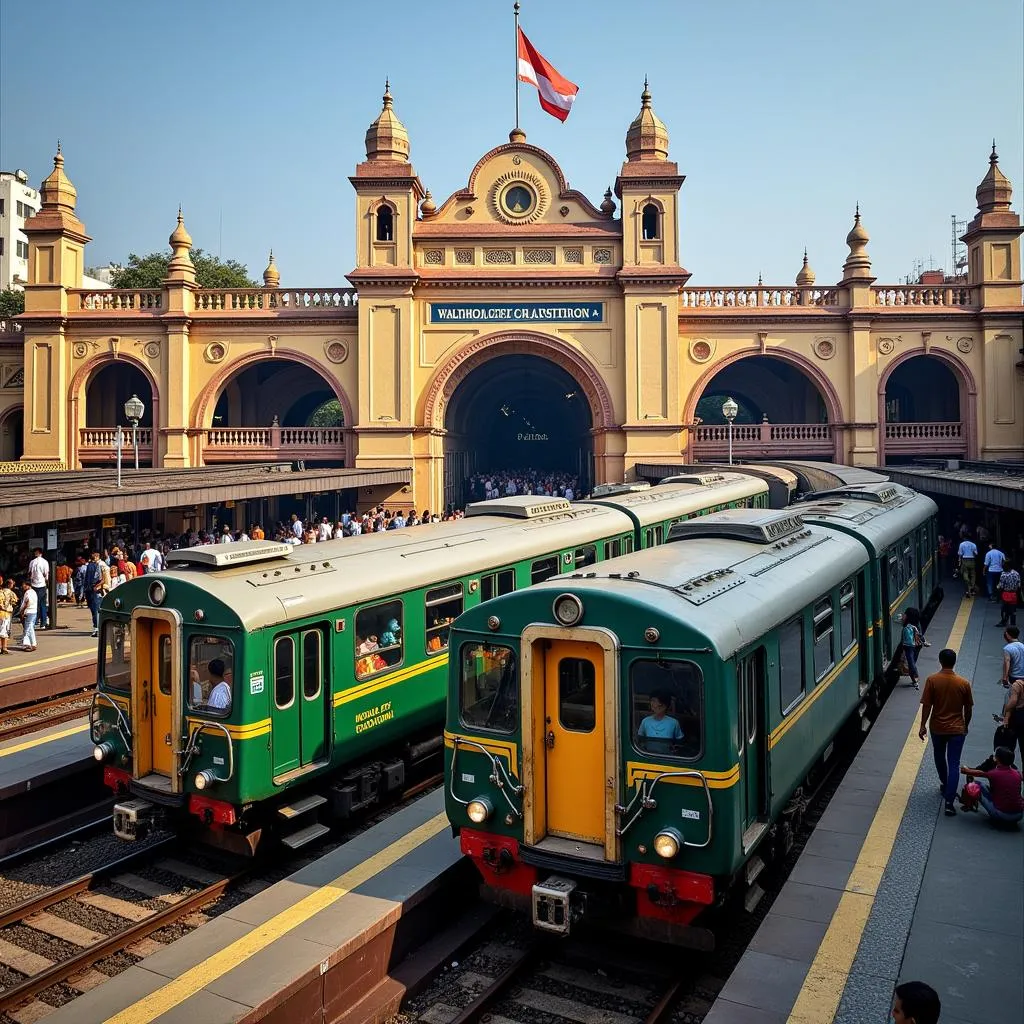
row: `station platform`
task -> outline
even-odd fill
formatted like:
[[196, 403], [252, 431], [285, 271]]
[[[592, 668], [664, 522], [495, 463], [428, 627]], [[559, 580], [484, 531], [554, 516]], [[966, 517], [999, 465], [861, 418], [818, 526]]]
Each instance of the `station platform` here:
[[[888, 1020], [894, 987], [905, 980], [923, 981], [939, 992], [942, 1024], [1024, 1024], [1024, 832], [996, 830], [983, 811], [945, 818], [930, 743], [919, 740], [920, 695], [904, 678], [895, 689], [748, 948], [727, 981], [704, 1024], [880, 1024]], [[995, 726], [991, 715], [1001, 713], [1006, 691], [1000, 684], [1003, 642], [996, 603], [963, 599], [954, 581], [926, 632], [932, 646], [921, 651], [921, 681], [938, 669], [937, 652], [947, 646], [959, 652], [955, 671], [973, 681], [975, 708], [961, 762], [973, 767], [990, 755]]]
[[388, 967], [429, 934], [442, 930], [438, 923], [456, 915], [453, 894], [468, 891], [466, 866], [443, 812], [443, 792], [436, 789], [315, 862], [261, 892], [46, 1017], [47, 1024], [149, 1024], [218, 1024], [257, 1021], [273, 1024], [293, 1024], [297, 1021], [361, 1020], [357, 1005], [387, 979]]
[[48, 727], [30, 735], [0, 742], [0, 802], [77, 773], [86, 765], [101, 773], [93, 757], [93, 744], [89, 736], [87, 716], [82, 718]]
[[63, 604], [58, 607], [56, 629], [37, 630], [37, 651], [27, 652], [20, 649], [22, 630], [19, 622], [14, 623], [9, 647], [12, 655], [0, 659], [0, 710], [93, 684], [96, 679], [97, 639], [92, 637], [91, 615], [88, 609]]

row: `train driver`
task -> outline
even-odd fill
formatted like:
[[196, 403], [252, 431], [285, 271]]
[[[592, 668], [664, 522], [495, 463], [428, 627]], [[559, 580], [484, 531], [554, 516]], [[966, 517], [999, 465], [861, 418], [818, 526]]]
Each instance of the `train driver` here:
[[671, 699], [664, 691], [657, 691], [651, 695], [649, 704], [651, 713], [642, 719], [637, 733], [641, 748], [652, 753], [671, 753], [673, 744], [678, 744], [683, 740], [684, 734], [677, 719], [667, 714]]
[[209, 661], [208, 670], [211, 689], [206, 703], [209, 708], [220, 710], [230, 713], [232, 701], [232, 694], [230, 684], [224, 679], [225, 665], [223, 660], [216, 658]]

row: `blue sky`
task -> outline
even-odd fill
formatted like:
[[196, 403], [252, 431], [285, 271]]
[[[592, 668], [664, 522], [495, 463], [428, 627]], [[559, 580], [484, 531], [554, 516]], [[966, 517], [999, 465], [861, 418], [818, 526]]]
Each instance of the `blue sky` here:
[[[41, 6], [0, 0], [0, 168], [26, 168], [34, 185], [47, 175], [58, 136], [90, 235], [87, 263], [96, 265], [165, 247], [180, 202], [196, 246], [245, 262], [257, 279], [273, 246], [284, 286], [341, 286], [353, 262], [354, 204], [348, 177], [363, 154], [363, 132], [379, 111], [384, 77], [390, 75], [397, 111], [411, 134], [413, 165], [438, 202], [464, 184], [477, 158], [506, 139], [513, 122], [514, 43], [511, 2], [504, 0], [393, 0], [383, 3], [180, 0], [177, 4], [56, 0]], [[530, 140], [557, 158], [571, 184], [598, 202], [624, 160], [623, 134], [637, 111], [644, 74], [649, 75], [656, 111], [670, 129], [671, 154], [684, 174], [680, 222], [682, 261], [698, 284], [788, 283], [798, 273], [805, 244], [821, 284], [839, 279], [855, 202], [860, 201], [875, 273], [883, 283], [903, 280], [920, 260], [948, 268], [952, 213], [970, 219], [993, 135], [1020, 212], [1024, 193], [1024, 17], [1020, 0], [957, 1], [863, 0], [859, 3], [734, 0], [653, 0], [629, 5], [609, 0], [523, 0], [522, 26], [539, 50], [582, 90], [566, 125], [541, 112], [533, 89], [522, 86], [522, 123]]]

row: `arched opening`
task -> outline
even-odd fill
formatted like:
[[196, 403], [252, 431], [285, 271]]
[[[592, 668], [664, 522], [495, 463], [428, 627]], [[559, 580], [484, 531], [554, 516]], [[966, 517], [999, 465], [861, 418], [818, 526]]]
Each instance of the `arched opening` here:
[[280, 460], [322, 465], [345, 465], [345, 415], [343, 405], [330, 382], [312, 367], [291, 359], [278, 357], [249, 362], [220, 383], [204, 437], [203, 462]]
[[0, 421], [0, 461], [18, 461], [23, 454], [24, 415], [23, 407], [19, 405], [10, 409], [5, 413]]
[[496, 356], [477, 366], [455, 388], [445, 409], [445, 501], [457, 505], [485, 497], [484, 487], [487, 477], [505, 495], [511, 482], [517, 493], [564, 489], [568, 485], [575, 496], [590, 490], [591, 480], [593, 413], [581, 384], [565, 369], [540, 355], [510, 354]]
[[386, 204], [382, 204], [378, 209], [376, 215], [376, 241], [389, 242], [393, 241], [394, 235], [394, 214], [392, 208]]
[[[124, 432], [123, 458], [126, 464], [134, 459], [134, 448], [137, 443], [139, 466], [152, 466], [154, 458], [154, 417], [157, 401], [150, 378], [139, 366], [124, 359], [116, 359], [104, 363], [90, 374], [85, 390], [85, 409], [78, 421], [80, 425], [78, 443], [79, 460], [83, 465], [110, 464], [116, 462], [116, 427], [121, 426]], [[143, 410], [135, 431], [125, 412], [125, 405], [134, 395], [142, 402]]]
[[879, 417], [882, 430], [880, 462], [887, 464], [909, 461], [924, 455], [963, 456], [969, 453], [971, 429], [965, 411], [970, 399], [963, 377], [949, 360], [930, 354], [909, 354], [891, 366], [880, 382]]
[[660, 212], [657, 206], [652, 203], [648, 203], [643, 207], [642, 214], [642, 238], [645, 240], [657, 240], [660, 236]]
[[[727, 455], [731, 436], [733, 455], [736, 460], [788, 457], [838, 459], [833, 424], [838, 415], [838, 403], [827, 384], [817, 380], [791, 357], [752, 354], [734, 359], [712, 375], [704, 386], [694, 407], [693, 456], [702, 461], [715, 461]], [[739, 406], [731, 431], [722, 407], [730, 397]]]

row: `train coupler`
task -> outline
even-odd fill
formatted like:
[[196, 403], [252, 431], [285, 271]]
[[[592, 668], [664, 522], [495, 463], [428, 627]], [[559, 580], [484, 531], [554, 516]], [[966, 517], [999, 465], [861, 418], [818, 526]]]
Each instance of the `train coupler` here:
[[145, 838], [153, 824], [156, 808], [152, 803], [143, 799], [135, 798], [115, 804], [113, 812], [113, 832], [119, 838], [129, 841], [137, 841]]
[[565, 935], [569, 934], [572, 923], [581, 917], [582, 909], [577, 898], [575, 881], [558, 876], [550, 876], [542, 882], [533, 885], [531, 906], [533, 926], [541, 930]]

